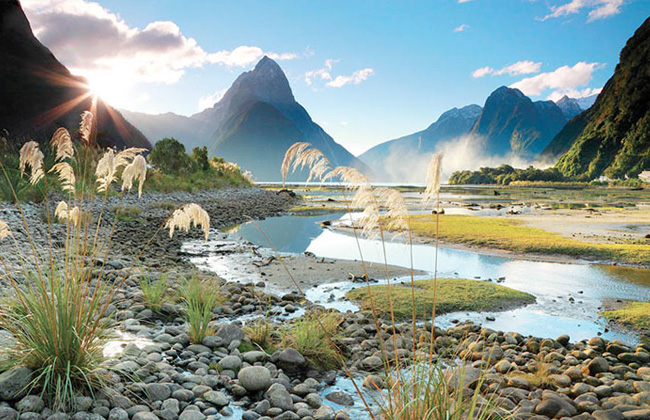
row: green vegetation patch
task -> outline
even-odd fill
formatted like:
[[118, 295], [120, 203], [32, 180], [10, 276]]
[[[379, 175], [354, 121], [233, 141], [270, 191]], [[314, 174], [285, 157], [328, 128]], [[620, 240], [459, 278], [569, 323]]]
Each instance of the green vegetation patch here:
[[[438, 279], [436, 295], [436, 313], [440, 314], [458, 311], [488, 311], [501, 310], [533, 303], [537, 300], [533, 295], [491, 283], [465, 279]], [[397, 319], [403, 320], [412, 318], [413, 301], [415, 301], [416, 312], [419, 319], [427, 319], [431, 317], [434, 287], [434, 279], [415, 281], [415, 294], [410, 284], [399, 284], [370, 286], [371, 293], [377, 310], [380, 314], [390, 314], [390, 297], [393, 301], [393, 313]], [[372, 310], [368, 287], [362, 287], [346, 293], [348, 298], [361, 302], [363, 310]]]
[[[581, 258], [594, 258], [646, 265], [650, 263], [650, 244], [598, 244], [583, 242], [563, 237], [562, 235], [536, 228], [521, 225], [521, 221], [504, 218], [485, 218], [461, 215], [442, 215], [439, 221], [439, 238], [447, 242], [507, 250], [522, 253], [530, 253], [550, 255], [563, 255]], [[411, 227], [414, 234], [421, 237], [434, 238], [436, 233], [436, 217], [432, 215], [416, 215], [411, 217]]]
[[633, 301], [628, 303], [619, 309], [601, 312], [600, 314], [609, 320], [613, 320], [619, 323], [642, 333], [647, 336], [650, 336], [650, 302], [643, 302]]

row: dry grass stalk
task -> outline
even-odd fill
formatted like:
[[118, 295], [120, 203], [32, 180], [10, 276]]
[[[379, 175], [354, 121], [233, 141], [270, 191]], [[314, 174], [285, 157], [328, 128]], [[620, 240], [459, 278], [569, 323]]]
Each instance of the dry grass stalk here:
[[441, 184], [441, 178], [442, 160], [443, 156], [442, 151], [433, 155], [429, 164], [427, 174], [427, 182], [423, 198], [423, 202], [428, 204], [438, 201]]
[[9, 227], [4, 221], [0, 220], [0, 239], [3, 239], [11, 235], [11, 231]]
[[21, 175], [25, 175], [24, 174], [28, 165], [31, 169], [30, 183], [34, 185], [44, 178], [43, 164], [44, 156], [40, 150], [38, 144], [34, 141], [29, 141], [23, 145], [20, 151], [20, 167]]
[[82, 141], [87, 145], [89, 145], [91, 141], [90, 138], [92, 131], [94, 115], [89, 111], [84, 111], [81, 116], [81, 121], [79, 130]]
[[296, 158], [299, 155], [307, 148], [311, 146], [311, 144], [306, 142], [297, 142], [292, 145], [287, 151], [283, 160], [281, 167], [281, 171], [283, 179], [283, 188], [286, 182], [286, 178], [289, 172], [292, 163]]
[[207, 212], [200, 206], [194, 203], [189, 203], [174, 211], [170, 219], [165, 223], [164, 227], [169, 230], [169, 235], [171, 239], [176, 229], [188, 232], [192, 225], [203, 228], [205, 240], [208, 240], [210, 222], [210, 218]]
[[80, 209], [76, 206], [69, 208], [67, 203], [64, 201], [60, 201], [55, 210], [55, 217], [57, 217], [59, 221], [68, 221], [72, 223], [74, 227], [78, 226], [81, 220], [81, 213]]
[[47, 172], [51, 173], [53, 172], [57, 173], [59, 181], [60, 181], [62, 190], [67, 191], [71, 193], [75, 191], [75, 187], [76, 179], [73, 168], [69, 163], [65, 162], [59, 162], [52, 166], [52, 168]]
[[67, 129], [61, 127], [55, 131], [50, 143], [55, 151], [55, 157], [58, 162], [62, 161], [65, 159], [72, 158], [74, 155], [74, 149], [70, 134]]
[[122, 174], [122, 189], [129, 191], [132, 187], [134, 178], [138, 180], [138, 197], [141, 197], [142, 191], [143, 186], [146, 179], [147, 165], [145, 158], [140, 155], [134, 157], [132, 162], [126, 166]]

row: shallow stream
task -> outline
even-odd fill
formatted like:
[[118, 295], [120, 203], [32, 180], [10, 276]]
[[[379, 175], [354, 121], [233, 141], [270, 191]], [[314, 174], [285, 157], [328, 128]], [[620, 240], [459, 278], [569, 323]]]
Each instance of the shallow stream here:
[[[588, 339], [600, 333], [607, 339], [618, 339], [631, 344], [638, 342], [638, 337], [630, 332], [609, 328], [606, 322], [598, 313], [606, 299], [628, 299], [650, 301], [650, 287], [638, 283], [624, 272], [619, 273], [604, 266], [577, 260], [572, 262], [550, 262], [488, 254], [476, 251], [439, 246], [437, 268], [439, 278], [465, 278], [486, 281], [500, 281], [503, 285], [532, 294], [537, 298], [537, 303], [526, 307], [502, 312], [479, 313], [473, 312], [450, 313], [437, 318], [437, 323], [443, 328], [459, 321], [471, 320], [493, 329], [516, 332], [526, 335], [554, 338], [562, 334], [569, 334], [572, 340]], [[344, 214], [329, 214], [317, 216], [281, 216], [243, 225], [230, 233], [230, 239], [242, 239], [269, 249], [269, 240], [279, 253], [296, 253], [311, 252], [318, 257], [361, 260], [356, 240], [352, 235], [334, 230], [324, 229], [319, 225], [323, 220], [338, 220]], [[306, 291], [308, 299], [344, 311], [357, 309], [356, 305], [342, 298], [346, 291], [360, 285], [345, 281], [319, 286]], [[388, 264], [410, 267], [410, 248], [399, 239], [390, 239], [385, 244]], [[412, 247], [414, 268], [433, 273], [435, 266], [435, 249], [432, 245], [417, 244]], [[236, 255], [218, 258], [218, 263], [210, 264], [211, 256], [203, 254], [201, 264], [228, 278], [228, 271], [243, 269]], [[371, 262], [383, 263], [383, 252], [381, 242], [377, 240], [359, 239], [363, 260]]]

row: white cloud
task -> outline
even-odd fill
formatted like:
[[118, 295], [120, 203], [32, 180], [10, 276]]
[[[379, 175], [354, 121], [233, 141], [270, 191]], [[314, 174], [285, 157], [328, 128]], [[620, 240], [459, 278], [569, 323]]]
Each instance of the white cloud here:
[[544, 21], [548, 19], [561, 17], [579, 13], [583, 10], [589, 10], [588, 17], [588, 22], [600, 19], [604, 19], [620, 13], [624, 0], [570, 0], [572, 1], [559, 6], [551, 6], [551, 13], [540, 19]]
[[260, 47], [254, 46], [239, 46], [232, 50], [224, 50], [208, 55], [207, 60], [212, 63], [216, 63], [226, 65], [232, 67], [245, 67], [258, 61], [265, 55], [274, 60], [290, 60], [298, 58], [300, 54], [292, 53], [284, 53], [280, 54], [274, 53], [265, 53]]
[[332, 87], [339, 88], [349, 84], [357, 85], [366, 80], [374, 73], [374, 70], [370, 68], [364, 68], [366, 69], [359, 70], [348, 76], [344, 76], [340, 75], [326, 84], [327, 86]]
[[462, 32], [469, 28], [469, 25], [465, 24], [461, 24], [461, 25], [455, 28], [454, 28], [453, 32], [457, 33]]
[[198, 102], [198, 106], [197, 108], [199, 112], [205, 109], [210, 108], [216, 103], [222, 99], [224, 95], [227, 91], [227, 89], [222, 89], [224, 90], [219, 90], [211, 94], [204, 96], [200, 97]]
[[555, 91], [548, 95], [547, 99], [556, 102], [561, 99], [565, 95], [571, 98], [575, 98], [576, 99], [588, 97], [594, 95], [600, 94], [603, 88], [586, 88], [581, 90], [575, 89], [566, 90], [562, 91]]
[[339, 88], [349, 84], [359, 84], [369, 78], [375, 72], [371, 67], [356, 71], [349, 76], [339, 75], [334, 77], [331, 72], [334, 65], [340, 61], [335, 59], [327, 59], [324, 64], [324, 67], [319, 69], [309, 71], [304, 74], [304, 78], [307, 85], [311, 86], [318, 82], [325, 82], [326, 80], [325, 86], [330, 87]]
[[495, 69], [491, 67], [483, 67], [476, 70], [472, 73], [472, 78], [480, 78], [489, 75], [497, 76], [507, 74], [511, 76], [515, 76], [527, 74], [537, 73], [540, 71], [542, 63], [540, 62], [535, 62], [528, 60], [520, 61], [504, 67], [500, 69]]
[[[116, 14], [103, 7], [98, 3], [87, 0], [23, 0], [22, 4], [36, 35], [71, 71], [87, 77], [92, 82], [98, 80], [106, 81], [113, 80], [114, 84], [159, 83], [171, 84], [177, 82], [185, 73], [186, 69], [200, 67], [207, 63], [217, 63], [232, 66], [246, 66], [260, 58], [266, 53], [259, 47], [240, 46], [231, 51], [221, 51], [210, 54], [200, 47], [195, 39], [185, 36], [173, 21], [153, 21], [142, 29], [130, 26]], [[268, 54], [277, 59], [290, 59], [298, 56], [292, 53]]]
[[[549, 96], [549, 98], [554, 98], [558, 95], [565, 95], [576, 97], [575, 95], [579, 93], [578, 88], [585, 87], [592, 80], [593, 72], [601, 68], [601, 64], [595, 62], [593, 63], [579, 62], [572, 67], [566, 66], [562, 66], [551, 72], [542, 73], [535, 76], [523, 79], [509, 86], [518, 89], [525, 94], [534, 96], [542, 94], [545, 90], [549, 89], [554, 90]], [[584, 96], [588, 96], [590, 93], [586, 92]]]
[[466, 3], [471, 1], [473, 0], [458, 0], [458, 3]]

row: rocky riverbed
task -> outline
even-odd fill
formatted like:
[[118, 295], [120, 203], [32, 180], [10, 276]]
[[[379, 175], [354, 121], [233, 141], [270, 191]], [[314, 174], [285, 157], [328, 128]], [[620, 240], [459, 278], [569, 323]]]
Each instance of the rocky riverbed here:
[[[106, 361], [104, 372], [108, 387], [93, 399], [79, 396], [74, 410], [65, 413], [49, 410], [39, 394], [25, 395], [24, 388], [34, 375], [27, 367], [0, 373], [0, 420], [105, 420], [215, 420], [222, 418], [254, 420], [287, 419], [325, 420], [347, 418], [345, 408], [358, 399], [352, 393], [330, 393], [326, 387], [345, 375], [340, 369], [321, 369], [296, 350], [280, 346], [270, 354], [258, 348], [247, 334], [245, 323], [258, 316], [266, 319], [272, 331], [278, 331], [294, 321], [292, 314], [319, 309], [296, 292], [280, 294], [267, 291], [264, 282], [223, 283], [220, 290], [224, 302], [213, 311], [213, 333], [200, 344], [190, 343], [182, 305], [169, 300], [156, 312], [145, 307], [137, 278], [144, 271], [150, 276], [166, 275], [171, 289], [176, 288], [191, 268], [180, 244], [195, 235], [182, 235], [171, 240], [163, 232], [122, 286], [109, 311], [119, 336], [114, 355]], [[572, 342], [569, 336], [543, 339], [494, 330], [467, 323], [445, 330], [436, 328], [434, 345], [438, 352], [453, 353], [467, 362], [464, 368], [466, 378], [476, 377], [480, 369], [487, 371], [483, 392], [494, 395], [501, 408], [521, 419], [542, 420], [554, 419], [650, 419], [650, 344], [630, 346], [596, 337], [588, 341]], [[125, 275], [139, 247], [169, 215], [173, 205], [196, 201], [209, 211], [214, 227], [232, 225], [247, 219], [271, 216], [283, 210], [291, 201], [290, 197], [256, 189], [213, 192], [194, 195], [181, 194], [147, 195], [139, 201], [129, 198], [125, 203], [142, 209], [139, 214], [116, 231], [114, 248], [104, 278], [110, 280]], [[371, 380], [381, 385], [384, 360], [380, 347], [381, 337], [389, 347], [390, 358], [397, 357], [405, 362], [412, 359], [412, 333], [410, 323], [392, 325], [389, 319], [375, 323], [371, 313], [343, 313], [335, 341], [354, 377], [372, 388]], [[30, 205], [24, 210], [37, 242], [47, 237], [46, 225], [42, 224], [43, 205]], [[0, 217], [11, 226], [21, 219], [14, 206], [3, 206]], [[2, 256], [15, 254], [15, 245], [0, 244]], [[399, 350], [393, 353], [391, 343], [397, 343]], [[423, 331], [430, 332], [432, 327], [424, 324]]]

